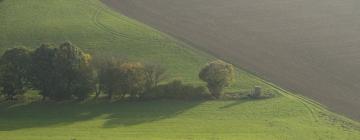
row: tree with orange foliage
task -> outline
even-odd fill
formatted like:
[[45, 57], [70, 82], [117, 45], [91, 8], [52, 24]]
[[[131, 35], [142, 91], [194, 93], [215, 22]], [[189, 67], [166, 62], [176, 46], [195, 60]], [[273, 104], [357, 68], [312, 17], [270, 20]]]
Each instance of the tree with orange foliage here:
[[122, 92], [127, 94], [131, 96], [129, 97], [136, 98], [140, 98], [142, 97], [146, 87], [146, 81], [145, 68], [143, 64], [138, 62], [136, 63], [125, 63], [120, 66], [120, 68], [122, 79], [121, 77], [122, 81], [121, 82]]

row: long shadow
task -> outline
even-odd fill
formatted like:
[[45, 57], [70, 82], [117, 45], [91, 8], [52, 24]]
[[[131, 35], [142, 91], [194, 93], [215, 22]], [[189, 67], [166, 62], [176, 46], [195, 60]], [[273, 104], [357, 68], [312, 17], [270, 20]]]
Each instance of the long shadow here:
[[273, 98], [271, 97], [264, 97], [255, 99], [248, 97], [241, 97], [243, 98], [239, 98], [236, 100], [232, 100], [233, 102], [224, 106], [218, 108], [220, 109], [224, 109], [233, 107], [247, 102], [253, 102], [265, 100]]
[[136, 103], [126, 104], [122, 106], [119, 106], [118, 111], [114, 112], [109, 116], [106, 118], [108, 119], [103, 125], [104, 128], [111, 128], [121, 126], [126, 126], [135, 125], [147, 122], [151, 122], [163, 119], [170, 118], [182, 113], [183, 112], [202, 103], [202, 101], [155, 101], [153, 102], [140, 102]]
[[230, 108], [234, 106], [236, 106], [247, 102], [253, 100], [249, 98], [244, 98], [246, 99], [242, 99], [234, 101], [234, 102], [221, 107], [219, 107], [219, 109], [223, 109]]
[[27, 104], [20, 104], [4, 103], [0, 104], [0, 131], [8, 131], [20, 129], [41, 127], [54, 126], [54, 127], [59, 126], [68, 125], [76, 122], [89, 120], [104, 114], [108, 115], [104, 124], [103, 125], [104, 128], [111, 128], [121, 126], [127, 126], [160, 120], [166, 118], [173, 117], [184, 111], [202, 103], [202, 101], [144, 101], [142, 102], [117, 102], [113, 103], [105, 102], [72, 103], [45, 103], [39, 102]]

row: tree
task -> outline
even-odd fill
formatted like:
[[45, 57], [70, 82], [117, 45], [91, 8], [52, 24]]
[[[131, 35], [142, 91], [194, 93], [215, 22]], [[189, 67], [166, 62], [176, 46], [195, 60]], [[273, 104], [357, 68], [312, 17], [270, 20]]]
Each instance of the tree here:
[[154, 87], [158, 86], [158, 83], [165, 79], [165, 75], [166, 69], [160, 65], [158, 64], [146, 64], [144, 68], [146, 84], [145, 83], [146, 90], [149, 90]]
[[110, 59], [105, 62], [99, 70], [98, 72], [99, 86], [109, 98], [110, 99], [115, 95], [117, 95], [123, 98], [127, 95], [129, 95], [134, 98], [142, 97], [143, 94], [145, 90], [146, 79], [145, 74], [144, 65], [140, 63], [133, 63], [127, 62], [125, 63], [121, 61], [114, 59]]
[[31, 57], [32, 61], [31, 74], [31, 80], [32, 86], [36, 89], [40, 91], [39, 94], [43, 96], [43, 99], [54, 96], [53, 90], [56, 84], [55, 74], [55, 70], [53, 62], [55, 54], [55, 48], [52, 46], [47, 44], [43, 44], [32, 53]]
[[105, 94], [107, 94], [109, 99], [111, 99], [112, 98], [114, 94], [118, 94], [122, 96], [123, 98], [125, 95], [125, 93], [121, 92], [121, 82], [124, 81], [122, 78], [120, 66], [121, 66], [122, 62], [115, 59], [108, 59], [104, 61], [103, 61], [100, 68], [99, 68], [97, 73], [98, 79], [98, 86], [99, 90], [96, 96], [98, 96], [102, 90]]
[[6, 51], [2, 56], [0, 62], [0, 85], [2, 88], [1, 92], [5, 95], [7, 99], [12, 100], [13, 100], [16, 95], [20, 95], [26, 92], [26, 91], [29, 86], [29, 78], [28, 76], [31, 58], [30, 60], [30, 52], [28, 49], [22, 48], [14, 48]]
[[130, 95], [130, 97], [135, 98], [140, 98], [142, 97], [145, 90], [146, 79], [145, 78], [144, 65], [140, 63], [125, 63], [120, 66], [121, 71], [121, 76], [123, 77], [121, 83], [122, 91]]
[[220, 60], [216, 60], [218, 61], [214, 61], [208, 64], [203, 68], [202, 69], [199, 74], [199, 78], [204, 81], [207, 82], [207, 86], [210, 92], [215, 98], [219, 98], [224, 88], [230, 85], [234, 80], [234, 69], [232, 65], [224, 62]]
[[62, 44], [54, 50], [54, 55], [53, 64], [54, 70], [53, 77], [56, 82], [53, 88], [54, 93], [51, 97], [57, 100], [69, 99], [73, 96], [80, 100], [85, 98], [93, 91], [95, 87], [94, 82], [94, 75], [93, 70], [90, 64], [91, 59], [90, 55], [85, 53], [79, 48], [75, 46], [69, 42], [67, 42]]

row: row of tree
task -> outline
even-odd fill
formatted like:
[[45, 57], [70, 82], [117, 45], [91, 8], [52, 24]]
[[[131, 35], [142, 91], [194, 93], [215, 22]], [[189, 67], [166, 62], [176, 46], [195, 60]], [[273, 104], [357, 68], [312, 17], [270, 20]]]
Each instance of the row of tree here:
[[50, 45], [43, 45], [33, 51], [25, 48], [13, 48], [6, 51], [1, 58], [0, 63], [0, 85], [3, 93], [7, 99], [14, 99], [14, 96], [24, 94], [29, 89], [34, 89], [39, 90], [39, 92], [44, 98], [48, 98], [56, 100], [62, 100], [69, 99], [73, 97], [79, 99], [85, 99], [94, 89], [94, 74], [91, 65], [91, 56], [85, 53], [80, 49], [68, 42], [66, 42], [57, 47]]
[[[38, 90], [43, 99], [60, 100], [77, 99], [82, 100], [94, 93], [96, 98], [102, 94], [107, 95], [110, 99], [116, 96], [120, 98], [145, 98], [149, 97], [153, 98], [178, 97], [185, 98], [193, 96], [199, 97], [205, 92], [204, 88], [184, 84], [180, 81], [176, 81], [165, 84], [159, 85], [159, 82], [164, 79], [166, 71], [162, 66], [153, 64], [133, 63], [116, 59], [97, 59], [95, 62], [90, 55], [84, 52], [69, 41], [58, 46], [49, 45], [49, 44], [42, 45], [34, 50], [23, 48], [13, 48], [6, 51], [2, 56], [0, 60], [0, 84], [1, 92], [7, 99], [12, 100], [17, 96], [23, 94], [29, 89]], [[207, 86], [212, 96], [218, 98], [221, 94], [223, 89], [228, 86], [234, 79], [234, 70], [233, 66], [222, 61], [217, 60], [208, 64], [200, 71], [199, 76], [201, 80], [207, 82]]]
[[164, 79], [165, 75], [165, 69], [159, 65], [151, 64], [144, 65], [144, 64], [137, 62], [134, 63], [121, 61], [116, 59], [106, 59], [100, 63], [100, 64], [97, 68], [98, 86], [95, 97], [97, 97], [102, 93], [106, 94], [111, 99], [114, 95], [123, 98], [127, 97], [134, 98], [143, 98], [145, 93], [155, 87], [157, 87], [159, 82]]

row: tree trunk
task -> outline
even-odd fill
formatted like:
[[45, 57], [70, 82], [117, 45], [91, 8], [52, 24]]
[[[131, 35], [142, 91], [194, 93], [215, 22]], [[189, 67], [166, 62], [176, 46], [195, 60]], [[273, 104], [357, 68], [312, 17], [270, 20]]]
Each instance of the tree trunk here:
[[222, 91], [222, 88], [220, 87], [208, 87], [209, 90], [213, 97], [216, 97], [214, 98], [219, 99], [221, 95]]
[[99, 96], [101, 92], [101, 88], [100, 85], [96, 91], [96, 94], [94, 98], [95, 99], [97, 99]]
[[108, 95], [108, 99], [111, 100], [113, 95], [113, 92], [110, 91]]
[[43, 103], [46, 99], [46, 96], [43, 95], [42, 97], [42, 101]]

